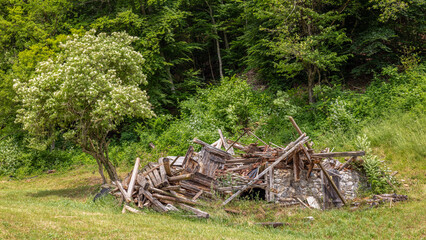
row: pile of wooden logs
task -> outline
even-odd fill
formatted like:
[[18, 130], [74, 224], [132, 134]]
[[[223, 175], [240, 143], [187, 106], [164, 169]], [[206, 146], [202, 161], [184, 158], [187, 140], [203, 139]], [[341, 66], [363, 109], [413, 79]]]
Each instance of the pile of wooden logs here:
[[[194, 213], [194, 216], [207, 218], [209, 214], [196, 208], [200, 204], [199, 199], [208, 200], [221, 196], [232, 195], [222, 203], [225, 205], [246, 190], [254, 187], [266, 189], [267, 200], [271, 200], [273, 190], [274, 168], [290, 168], [294, 170], [294, 180], [300, 180], [300, 172], [304, 169], [308, 171], [307, 178], [312, 171], [323, 171], [331, 187], [340, 198], [344, 205], [346, 201], [321, 163], [321, 159], [326, 158], [346, 156], [352, 157], [350, 161], [356, 161], [356, 157], [364, 154], [364, 152], [322, 153], [315, 153], [311, 147], [308, 136], [300, 130], [292, 118], [290, 119], [300, 136], [285, 147], [266, 143], [246, 128], [243, 133], [236, 141], [226, 140], [219, 129], [219, 140], [211, 144], [206, 143], [196, 138], [192, 141], [202, 146], [201, 151], [195, 152], [193, 146], [189, 147], [184, 157], [169, 157], [161, 158], [156, 162], [150, 162], [139, 171], [140, 158], [137, 159], [133, 170], [122, 182], [113, 183], [118, 187], [111, 193], [126, 202], [123, 211], [128, 210], [134, 212], [139, 211], [130, 207], [128, 203], [132, 202], [140, 208], [149, 207], [161, 212], [176, 211], [178, 207]], [[246, 134], [251, 135], [257, 138], [263, 145], [259, 147], [258, 143], [252, 143], [248, 145], [244, 145], [237, 141]], [[325, 166], [329, 168], [338, 168], [343, 169], [349, 165], [341, 164], [337, 166]]]

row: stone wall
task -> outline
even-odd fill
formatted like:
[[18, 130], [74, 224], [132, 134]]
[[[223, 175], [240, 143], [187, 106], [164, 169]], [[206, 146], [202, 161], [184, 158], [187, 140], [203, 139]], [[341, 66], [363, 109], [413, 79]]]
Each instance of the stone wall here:
[[[273, 189], [274, 201], [278, 202], [282, 202], [290, 198], [296, 198], [305, 199], [309, 196], [312, 196], [319, 200], [323, 199], [323, 193], [321, 183], [321, 177], [319, 171], [311, 173], [311, 177], [307, 180], [306, 179], [307, 170], [301, 171], [299, 182], [294, 180], [293, 170], [289, 169], [274, 169], [274, 180]], [[335, 170], [337, 175], [340, 177], [340, 182], [339, 187], [341, 191], [346, 199], [352, 199], [356, 197], [357, 190], [360, 184], [359, 172], [349, 170], [339, 171]]]

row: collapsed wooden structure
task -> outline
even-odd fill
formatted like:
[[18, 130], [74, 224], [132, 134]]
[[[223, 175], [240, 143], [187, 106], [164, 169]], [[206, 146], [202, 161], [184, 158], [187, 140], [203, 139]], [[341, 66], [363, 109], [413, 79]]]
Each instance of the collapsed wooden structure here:
[[[219, 129], [219, 140], [211, 144], [206, 143], [196, 138], [192, 141], [202, 146], [201, 151], [195, 152], [193, 146], [189, 147], [184, 157], [166, 157], [158, 159], [158, 162], [150, 162], [139, 171], [140, 158], [137, 159], [133, 170], [122, 182], [118, 181], [114, 183], [117, 187], [113, 194], [127, 203], [133, 202], [138, 208], [150, 207], [160, 212], [177, 211], [176, 206], [183, 209], [194, 213], [196, 217], [208, 218], [209, 214], [197, 208], [201, 203], [199, 199], [208, 200], [223, 197], [229, 197], [221, 204], [224, 206], [248, 189], [253, 188], [260, 188], [266, 190], [266, 200], [272, 201], [273, 191], [274, 169], [284, 168], [291, 168], [294, 174], [294, 181], [300, 181], [302, 170], [307, 171], [306, 178], [310, 177], [313, 171], [320, 172], [324, 177], [324, 191], [329, 191], [328, 197], [339, 198], [339, 202], [344, 205], [346, 201], [329, 172], [329, 168], [340, 169], [351, 167], [350, 162], [357, 161], [357, 157], [365, 154], [361, 151], [355, 152], [327, 152], [315, 153], [307, 136], [300, 129], [290, 116], [290, 120], [299, 134], [298, 138], [284, 147], [273, 144], [267, 144], [246, 128], [242, 135], [235, 141], [225, 139]], [[352, 157], [345, 163], [325, 167], [322, 163], [322, 159], [333, 157]], [[252, 143], [246, 146], [237, 141], [245, 134], [251, 134], [264, 144]], [[125, 204], [123, 211], [128, 210], [134, 212], [139, 211]], [[306, 205], [302, 200], [298, 199], [300, 203]]]

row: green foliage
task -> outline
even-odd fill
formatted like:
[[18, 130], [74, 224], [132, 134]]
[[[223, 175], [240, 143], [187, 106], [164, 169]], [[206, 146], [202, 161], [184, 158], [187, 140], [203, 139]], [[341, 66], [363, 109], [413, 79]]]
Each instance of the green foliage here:
[[217, 140], [218, 136], [217, 129], [221, 129], [226, 133], [235, 134], [240, 133], [242, 128], [247, 127], [254, 127], [266, 117], [267, 113], [264, 108], [267, 102], [271, 101], [270, 97], [266, 94], [253, 90], [245, 80], [235, 77], [223, 79], [220, 85], [211, 87], [207, 89], [199, 89], [196, 97], [183, 101], [180, 105], [182, 113], [181, 118], [171, 123], [170, 124], [171, 117], [167, 115], [161, 116], [155, 120], [151, 120], [147, 125], [141, 125], [138, 130], [141, 139], [146, 147], [149, 142], [153, 142], [160, 151], [168, 151], [172, 154], [183, 154], [194, 137], [210, 142]]
[[363, 158], [362, 171], [366, 174], [367, 180], [369, 184], [369, 190], [374, 194], [380, 194], [389, 192], [393, 190], [392, 186], [389, 183], [396, 185], [397, 183], [396, 179], [390, 176], [391, 170], [376, 156], [372, 153], [372, 149], [370, 147], [370, 142], [365, 134], [363, 137], [358, 136], [356, 140], [356, 145], [358, 149], [361, 149], [367, 153]]
[[37, 174], [50, 169], [54, 169], [58, 171], [70, 169], [73, 166], [79, 164], [89, 164], [93, 161], [88, 158], [86, 154], [81, 153], [81, 151], [72, 147], [64, 151], [60, 149], [40, 151], [23, 146], [20, 140], [12, 137], [0, 140], [0, 175], [8, 175], [19, 178], [33, 174]]
[[19, 169], [28, 165], [29, 155], [22, 152], [20, 148], [12, 138], [7, 138], [0, 141], [0, 175], [11, 174], [15, 174]]
[[140, 54], [133, 51], [129, 44], [135, 39], [123, 33], [115, 33], [110, 36], [101, 33], [97, 37], [94, 31], [90, 31], [82, 37], [76, 35], [61, 46], [63, 52], [54, 60], [50, 59], [39, 64], [35, 77], [29, 80], [23, 79], [16, 79], [15, 88], [22, 103], [22, 107], [19, 111], [17, 121], [22, 123], [24, 128], [34, 135], [55, 135], [55, 127], [59, 128], [66, 138], [76, 141], [83, 145], [90, 144], [87, 139], [100, 141], [104, 135], [113, 129], [127, 116], [147, 117], [152, 115], [146, 94], [138, 88], [138, 84], [145, 84], [146, 80], [140, 68], [144, 61]]

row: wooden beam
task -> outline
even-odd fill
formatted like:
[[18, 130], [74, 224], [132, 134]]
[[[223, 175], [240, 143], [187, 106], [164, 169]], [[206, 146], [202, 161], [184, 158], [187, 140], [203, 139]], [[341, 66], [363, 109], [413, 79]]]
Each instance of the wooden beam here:
[[274, 167], [280, 162], [292, 153], [299, 147], [308, 141], [309, 137], [305, 137], [304, 133], [303, 135], [296, 140], [295, 144], [291, 149], [286, 152], [285, 152], [273, 163], [267, 168], [257, 175], [257, 177], [252, 180], [238, 191], [222, 203], [222, 206], [224, 206], [238, 196], [251, 185], [255, 183], [255, 182], [266, 174], [269, 170], [269, 169]]
[[168, 178], [168, 181], [175, 181], [188, 180], [193, 178], [193, 174], [184, 174], [182, 175], [171, 177]]
[[170, 161], [169, 163], [170, 159], [168, 158], [164, 158], [163, 160], [164, 168], [166, 172], [167, 177], [168, 176], [172, 176], [172, 174], [170, 166]]
[[[346, 202], [336, 185], [334, 183], [329, 175], [324, 168], [320, 162], [316, 165], [319, 165], [320, 167], [327, 179], [329, 181], [336, 192], [341, 200], [342, 200], [343, 204], [346, 205]], [[290, 116], [289, 118], [291, 122], [295, 128], [299, 135], [303, 135], [302, 131], [300, 129], [292, 117]], [[310, 151], [312, 148], [308, 142], [306, 142], [306, 145]]]
[[222, 129], [218, 129], [218, 130], [220, 137], [221, 141], [223, 144], [226, 152], [228, 152], [232, 155], [236, 154], [234, 153], [234, 149], [231, 147], [229, 145], [226, 141], [221, 130]]
[[203, 146], [206, 149], [212, 153], [213, 153], [220, 156], [224, 157], [225, 159], [229, 159], [233, 156], [231, 154], [222, 150], [211, 146], [211, 145], [204, 142], [196, 138], [194, 138], [193, 142]]
[[183, 209], [187, 211], [190, 211], [197, 215], [199, 217], [205, 218], [209, 218], [209, 214], [208, 213], [192, 207], [182, 203], [177, 204]]
[[138, 157], [137, 156], [135, 163], [131, 178], [128, 189], [127, 194], [128, 198], [132, 199], [132, 193], [134, 188], [137, 175], [140, 162], [140, 158]]
[[346, 152], [339, 152], [321, 153], [316, 153], [312, 154], [312, 157], [322, 158], [339, 157], [349, 157], [349, 156], [353, 157], [358, 156], [364, 156], [365, 154], [365, 152], [363, 151], [350, 151]]

